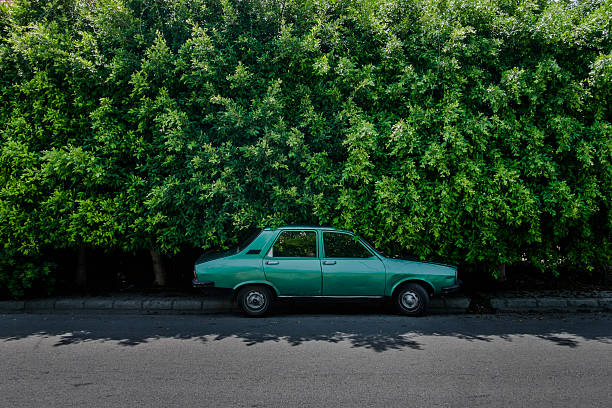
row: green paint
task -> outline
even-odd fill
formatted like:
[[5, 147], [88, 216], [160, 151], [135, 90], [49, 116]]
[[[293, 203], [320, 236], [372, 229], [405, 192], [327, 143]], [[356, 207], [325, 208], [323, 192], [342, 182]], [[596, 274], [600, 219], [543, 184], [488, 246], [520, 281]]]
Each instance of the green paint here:
[[[236, 289], [246, 284], [257, 283], [270, 285], [279, 296], [391, 296], [395, 288], [407, 281], [420, 281], [425, 286], [429, 286], [437, 295], [442, 289], [456, 284], [456, 266], [386, 258], [349, 232], [325, 227], [284, 227], [275, 229], [266, 228], [251, 244], [238, 253], [211, 260], [205, 259], [195, 265], [198, 281], [215, 281], [215, 287]], [[315, 231], [317, 251], [314, 257], [284, 257], [272, 256], [270, 249], [274, 246], [280, 234], [285, 231]], [[352, 236], [372, 254], [370, 258], [357, 258], [326, 257], [322, 235], [326, 231], [341, 232]], [[259, 254], [249, 254], [247, 252], [260, 250]]]

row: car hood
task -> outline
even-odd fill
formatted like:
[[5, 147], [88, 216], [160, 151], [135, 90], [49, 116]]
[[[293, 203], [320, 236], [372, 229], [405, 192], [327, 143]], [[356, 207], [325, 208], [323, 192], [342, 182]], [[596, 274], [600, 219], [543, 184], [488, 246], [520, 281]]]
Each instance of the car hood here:
[[391, 258], [385, 258], [384, 262], [395, 270], [404, 270], [412, 272], [416, 266], [418, 271], [421, 273], [440, 274], [444, 275], [453, 273], [457, 268], [456, 266], [448, 264], [409, 259]]
[[420, 260], [419, 258], [410, 256], [403, 256], [390, 258], [385, 256], [385, 259], [390, 261], [409, 262], [426, 264], [442, 266], [446, 267], [457, 268], [457, 266], [455, 265], [442, 262], [429, 261], [425, 260]]

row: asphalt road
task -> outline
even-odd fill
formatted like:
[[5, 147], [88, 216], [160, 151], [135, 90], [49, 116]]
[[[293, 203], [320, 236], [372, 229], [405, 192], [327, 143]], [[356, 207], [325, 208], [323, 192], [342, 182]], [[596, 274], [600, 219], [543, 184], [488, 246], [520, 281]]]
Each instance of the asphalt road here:
[[264, 319], [249, 319], [236, 316], [0, 315], [0, 407], [7, 407], [264, 407], [329, 406], [482, 407], [612, 407], [612, 314], [447, 316], [408, 318], [380, 314], [350, 315], [319, 314], [315, 315], [285, 313]]

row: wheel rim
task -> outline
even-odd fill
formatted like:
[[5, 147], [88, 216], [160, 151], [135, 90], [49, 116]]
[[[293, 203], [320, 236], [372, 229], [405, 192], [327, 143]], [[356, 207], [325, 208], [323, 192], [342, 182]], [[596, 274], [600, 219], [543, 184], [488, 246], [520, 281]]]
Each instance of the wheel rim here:
[[246, 294], [245, 300], [245, 304], [248, 309], [255, 311], [260, 310], [266, 305], [266, 300], [265, 296], [262, 292], [258, 291], [251, 291]]
[[414, 292], [409, 290], [404, 292], [403, 292], [400, 298], [402, 307], [406, 309], [407, 310], [413, 310], [418, 308], [420, 301], [419, 303], [419, 298], [417, 294]]

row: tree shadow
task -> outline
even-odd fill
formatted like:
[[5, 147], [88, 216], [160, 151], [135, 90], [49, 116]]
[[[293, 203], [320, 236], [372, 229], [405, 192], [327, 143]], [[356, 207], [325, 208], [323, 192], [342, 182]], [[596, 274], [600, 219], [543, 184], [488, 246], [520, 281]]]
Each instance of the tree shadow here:
[[239, 340], [248, 347], [264, 343], [283, 342], [295, 347], [311, 342], [348, 343], [351, 347], [381, 352], [392, 350], [425, 350], [423, 337], [429, 336], [454, 338], [462, 341], [487, 343], [500, 340], [511, 342], [518, 338], [529, 336], [550, 342], [556, 346], [575, 349], [588, 340], [612, 344], [612, 314], [565, 315], [479, 315], [435, 316], [416, 318], [377, 314], [343, 315], [328, 313], [302, 315], [285, 311], [267, 318], [253, 319], [232, 315], [212, 316], [185, 315], [181, 316], [147, 315], [31, 315], [25, 314], [0, 316], [0, 342], [9, 342], [33, 337], [53, 339], [55, 347], [62, 347], [93, 341], [112, 342], [122, 346], [131, 347], [166, 339], [186, 340], [207, 343], [228, 340]]
[[564, 346], [572, 348], [574, 348], [578, 347], [579, 343], [575, 340], [567, 337], [562, 337], [555, 335], [538, 335], [537, 337], [556, 343], [557, 345]]

